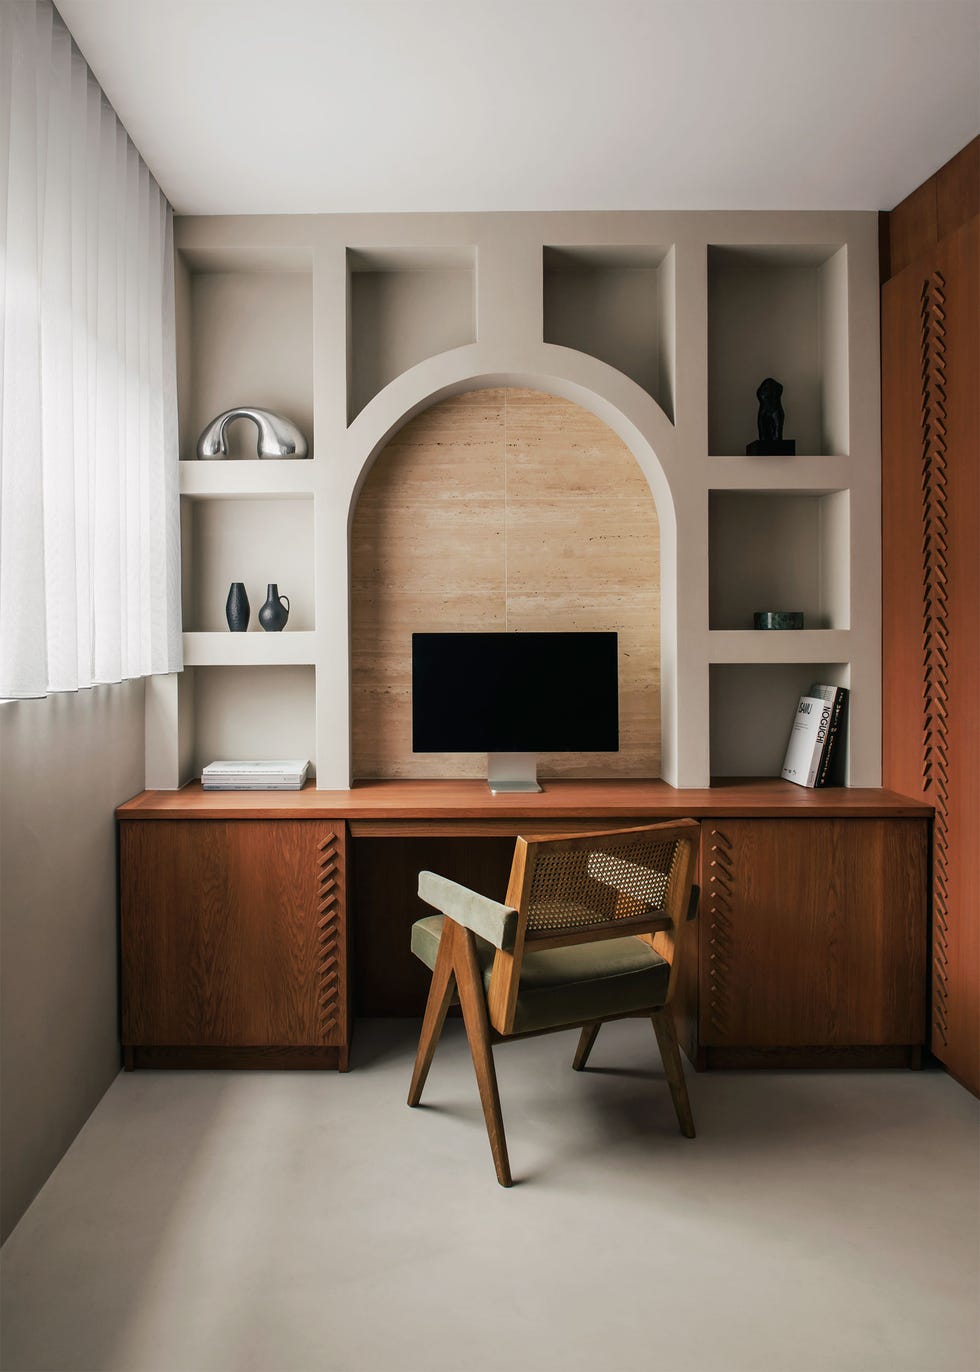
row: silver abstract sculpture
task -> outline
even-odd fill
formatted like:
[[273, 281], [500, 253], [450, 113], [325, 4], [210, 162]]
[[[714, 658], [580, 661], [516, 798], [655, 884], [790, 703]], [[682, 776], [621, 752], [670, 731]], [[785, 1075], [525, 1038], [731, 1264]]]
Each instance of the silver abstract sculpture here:
[[213, 459], [227, 457], [226, 431], [229, 424], [241, 418], [252, 420], [258, 429], [257, 452], [258, 458], [305, 458], [308, 454], [307, 442], [298, 427], [286, 417], [258, 408], [238, 407], [222, 413], [209, 423], [198, 440], [197, 455], [199, 459]]

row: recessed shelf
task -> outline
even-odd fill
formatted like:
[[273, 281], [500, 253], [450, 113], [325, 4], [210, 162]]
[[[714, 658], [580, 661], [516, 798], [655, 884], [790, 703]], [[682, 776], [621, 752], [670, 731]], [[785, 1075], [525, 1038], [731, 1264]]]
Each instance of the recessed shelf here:
[[183, 626], [191, 634], [214, 632], [238, 639], [249, 638], [248, 634], [229, 635], [224, 610], [231, 582], [244, 581], [251, 608], [250, 628], [256, 627], [258, 611], [265, 601], [268, 582], [275, 582], [290, 602], [290, 616], [285, 634], [264, 637], [286, 637], [298, 631], [312, 631], [315, 627], [313, 527], [313, 500], [311, 496], [280, 496], [274, 500], [258, 497], [181, 496]]
[[315, 764], [315, 668], [307, 665], [245, 666], [200, 666], [193, 668], [192, 775], [200, 775], [201, 769], [211, 761], [237, 759], [272, 760], [282, 758], [304, 758]]
[[[806, 629], [846, 629], [849, 625], [849, 495], [846, 490], [824, 493], [713, 491], [709, 492], [709, 625], [712, 630], [752, 630], [755, 611], [780, 610], [804, 611]], [[786, 640], [800, 631], [758, 631], [760, 635]]]
[[476, 342], [476, 252], [471, 246], [393, 250], [348, 249], [348, 423], [352, 422], [369, 401], [400, 374], [429, 357]]
[[841, 245], [757, 246], [718, 246], [708, 247], [709, 453], [722, 457], [744, 456], [746, 445], [757, 437], [757, 387], [769, 375], [783, 384], [784, 436], [796, 440], [796, 453], [802, 456], [822, 454], [845, 455], [848, 451], [847, 249]]
[[316, 635], [310, 631], [291, 631], [288, 627], [284, 631], [267, 633], [260, 628], [243, 633], [233, 633], [228, 631], [188, 632], [183, 633], [184, 667], [209, 666], [311, 665], [316, 661]]
[[[179, 252], [177, 282], [179, 311], [178, 378], [182, 458], [195, 459], [197, 440], [206, 425], [220, 413], [236, 407], [264, 408], [285, 415], [301, 428], [313, 457], [313, 389], [314, 353], [312, 256], [309, 250], [291, 250], [214, 253]], [[255, 425], [238, 420], [227, 429], [229, 461], [257, 460]]]
[[662, 246], [545, 246], [543, 250], [543, 299], [544, 341], [584, 352], [623, 372], [651, 395], [673, 422], [675, 378], [675, 301], [673, 249]]
[[775, 492], [783, 491], [801, 494], [823, 495], [847, 488], [854, 473], [848, 458], [837, 456], [769, 457], [746, 457], [734, 461], [728, 457], [708, 457], [708, 490]]
[[308, 460], [286, 459], [267, 459], [244, 464], [224, 459], [182, 462], [179, 466], [180, 494], [196, 498], [242, 499], [257, 496], [273, 499], [286, 496], [311, 494], [316, 480], [313, 466]]
[[785, 664], [811, 662], [816, 658], [823, 660], [847, 659], [849, 655], [850, 634], [848, 630], [827, 629], [794, 631], [716, 630], [709, 632], [708, 657], [711, 664]]
[[805, 663], [761, 664], [720, 664], [709, 667], [710, 697], [710, 770], [712, 777], [779, 776], [799, 697], [815, 682], [850, 686], [850, 668], [846, 662], [809, 661]]

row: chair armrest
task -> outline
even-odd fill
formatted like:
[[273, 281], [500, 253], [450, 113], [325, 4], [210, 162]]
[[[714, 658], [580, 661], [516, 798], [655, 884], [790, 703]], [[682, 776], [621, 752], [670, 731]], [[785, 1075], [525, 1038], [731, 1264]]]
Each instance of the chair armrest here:
[[453, 881], [428, 871], [422, 871], [419, 875], [418, 895], [424, 901], [503, 951], [509, 952], [513, 949], [517, 923], [517, 911], [481, 895]]

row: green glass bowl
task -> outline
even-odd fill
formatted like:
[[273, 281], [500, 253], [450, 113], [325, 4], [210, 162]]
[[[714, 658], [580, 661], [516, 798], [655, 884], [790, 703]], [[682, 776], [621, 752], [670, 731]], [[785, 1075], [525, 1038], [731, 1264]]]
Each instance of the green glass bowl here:
[[804, 613], [800, 611], [767, 611], [754, 613], [754, 628], [758, 630], [799, 630], [804, 628]]

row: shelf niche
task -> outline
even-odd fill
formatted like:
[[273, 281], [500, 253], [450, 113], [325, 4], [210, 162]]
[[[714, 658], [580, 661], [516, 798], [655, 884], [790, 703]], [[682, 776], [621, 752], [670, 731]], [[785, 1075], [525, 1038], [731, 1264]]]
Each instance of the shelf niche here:
[[[202, 431], [218, 415], [235, 407], [263, 408], [290, 418], [307, 438], [310, 458], [314, 455], [313, 433], [314, 355], [312, 254], [309, 249], [229, 250], [178, 252], [176, 285], [178, 382], [181, 457], [196, 461], [196, 445]], [[255, 424], [239, 419], [227, 428], [228, 458], [219, 460], [257, 460]]]
[[710, 768], [712, 779], [747, 777], [779, 777], [799, 698], [814, 682], [849, 687], [851, 670], [846, 662], [766, 665], [719, 664], [709, 667], [710, 703]]
[[257, 615], [265, 600], [268, 582], [275, 582], [291, 603], [288, 623], [283, 633], [315, 629], [313, 496], [270, 496], [257, 497], [181, 497], [181, 526], [183, 623], [185, 632], [229, 632], [224, 611], [231, 582], [241, 581], [245, 584], [251, 611], [248, 632], [262, 632]]
[[476, 251], [470, 247], [388, 250], [347, 249], [348, 312], [348, 423], [352, 422], [374, 396], [399, 375], [426, 358], [476, 342]]
[[673, 249], [662, 246], [543, 247], [543, 297], [544, 341], [588, 354], [624, 373], [653, 397], [672, 423], [674, 418], [675, 367], [675, 277]]
[[792, 631], [754, 631], [754, 611], [803, 610], [806, 630], [849, 628], [849, 492], [814, 493], [711, 491], [709, 495], [709, 628], [775, 633]]
[[199, 776], [203, 767], [214, 761], [243, 759], [266, 760], [309, 758], [312, 776], [315, 762], [315, 668], [311, 666], [212, 666], [192, 668], [192, 775]]
[[765, 246], [708, 246], [708, 323], [709, 453], [713, 456], [743, 456], [747, 445], [757, 437], [758, 401], [755, 394], [762, 380], [771, 375], [783, 385], [784, 437], [796, 440], [796, 455], [847, 455], [849, 439], [848, 407], [847, 248], [839, 245]]

